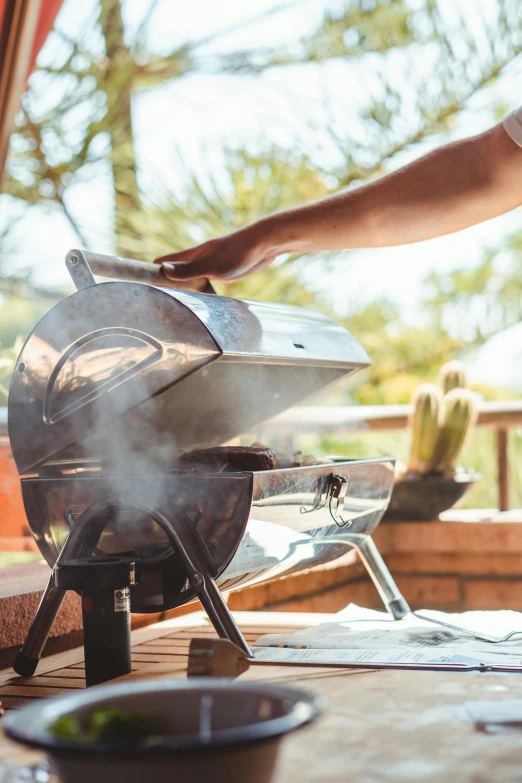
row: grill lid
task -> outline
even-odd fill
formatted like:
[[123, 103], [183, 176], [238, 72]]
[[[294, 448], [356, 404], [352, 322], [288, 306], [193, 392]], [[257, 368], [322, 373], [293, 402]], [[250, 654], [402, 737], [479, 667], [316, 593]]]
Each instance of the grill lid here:
[[246, 432], [345, 375], [370, 364], [365, 351], [345, 329], [322, 314], [289, 306], [242, 301], [218, 296], [124, 282], [88, 284], [53, 308], [37, 325], [23, 347], [12, 380], [9, 397], [9, 432], [14, 458], [21, 474], [31, 473], [40, 465], [59, 461], [92, 460], [104, 462], [118, 471], [136, 470], [143, 473], [168, 469], [176, 453], [220, 444]]

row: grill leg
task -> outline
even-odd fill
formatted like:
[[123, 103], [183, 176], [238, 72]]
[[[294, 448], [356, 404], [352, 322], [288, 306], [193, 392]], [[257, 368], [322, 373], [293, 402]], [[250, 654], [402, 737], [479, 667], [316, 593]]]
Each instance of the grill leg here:
[[190, 573], [190, 578], [199, 598], [220, 638], [229, 640], [241, 649], [247, 656], [251, 657], [251, 652], [246, 642], [214, 580], [207, 574], [203, 574], [199, 571]]
[[[56, 585], [55, 568], [74, 546], [74, 537], [70, 531], [59, 553], [29, 630], [23, 645], [20, 650], [13, 666], [16, 673], [23, 677], [30, 677], [35, 673], [56, 616], [65, 598], [67, 590]], [[65, 517], [71, 529], [75, 521]]]
[[220, 638], [229, 640], [239, 647], [247, 656], [251, 657], [251, 652], [224, 599], [214, 579], [212, 571], [212, 564], [207, 562], [196, 538], [197, 533], [190, 529], [192, 524], [190, 520], [185, 524], [179, 522], [175, 515], [171, 521], [162, 515], [157, 514], [155, 518], [168, 535], [176, 551], [182, 560], [187, 572], [188, 577]]
[[20, 650], [13, 665], [15, 672], [23, 677], [31, 677], [35, 672], [42, 654], [54, 621], [66, 595], [66, 590], [55, 586], [54, 572], [52, 572], [23, 645]]
[[397, 620], [401, 619], [412, 611], [399, 590], [371, 537], [368, 536], [355, 544], [354, 544], [365, 566], [379, 593], [388, 612]]

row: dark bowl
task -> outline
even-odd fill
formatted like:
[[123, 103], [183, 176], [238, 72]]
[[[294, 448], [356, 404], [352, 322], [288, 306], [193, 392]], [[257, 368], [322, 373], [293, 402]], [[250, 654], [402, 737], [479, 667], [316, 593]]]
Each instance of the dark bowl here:
[[475, 483], [481, 478], [480, 474], [474, 471], [459, 470], [454, 476], [435, 475], [421, 476], [413, 474], [408, 474], [402, 479], [395, 483], [389, 506], [382, 521], [436, 521], [441, 513], [451, 508], [460, 501], [464, 499]]
[[[268, 783], [272, 778], [281, 739], [286, 734], [314, 720], [323, 707], [319, 697], [299, 690], [251, 682], [237, 683], [225, 680], [194, 679], [189, 681], [161, 679], [99, 686], [51, 699], [40, 700], [7, 715], [4, 721], [5, 734], [15, 741], [47, 751], [63, 783], [112, 783], [123, 780], [127, 783], [189, 781], [193, 783], [206, 783], [213, 780], [242, 783]], [[111, 706], [133, 713], [148, 713], [158, 716], [166, 725], [165, 736], [156, 744], [141, 744], [135, 740], [128, 743], [110, 744], [56, 738], [51, 730], [52, 723], [61, 716], [74, 716], [82, 723], [94, 710]]]

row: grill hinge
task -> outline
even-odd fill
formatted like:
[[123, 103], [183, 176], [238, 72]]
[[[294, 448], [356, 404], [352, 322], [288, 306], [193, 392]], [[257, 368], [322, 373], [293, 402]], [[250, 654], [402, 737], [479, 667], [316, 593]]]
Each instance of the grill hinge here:
[[78, 291], [96, 284], [96, 282], [89, 265], [82, 251], [75, 249], [68, 252], [66, 259], [66, 266]]

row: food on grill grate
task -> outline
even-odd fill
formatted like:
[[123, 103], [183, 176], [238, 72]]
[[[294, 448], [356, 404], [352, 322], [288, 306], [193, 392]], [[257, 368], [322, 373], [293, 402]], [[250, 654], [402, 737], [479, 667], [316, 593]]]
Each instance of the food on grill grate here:
[[318, 458], [313, 455], [304, 455], [299, 451], [292, 453], [277, 452], [262, 443], [255, 442], [249, 447], [227, 446], [196, 450], [183, 454], [179, 459], [179, 466], [186, 472], [198, 472], [202, 470], [210, 472], [229, 472], [240, 471], [253, 472], [300, 467], [305, 467], [332, 463], [328, 458]]
[[299, 458], [299, 466], [304, 467], [325, 464], [331, 464], [332, 460], [325, 458], [319, 458], [312, 455], [305, 455]]
[[183, 454], [179, 459], [180, 465], [184, 468], [204, 468], [209, 471], [261, 471], [272, 470], [278, 467], [275, 450], [265, 447], [235, 447], [219, 447], [197, 450]]
[[[299, 467], [305, 467], [326, 464], [332, 464], [333, 460], [326, 457], [321, 457], [319, 458], [314, 455], [303, 455], [301, 451], [297, 451], [292, 453], [280, 452], [276, 452], [277, 468], [281, 469]], [[256, 442], [251, 445], [251, 448], [268, 448], [266, 445]]]

